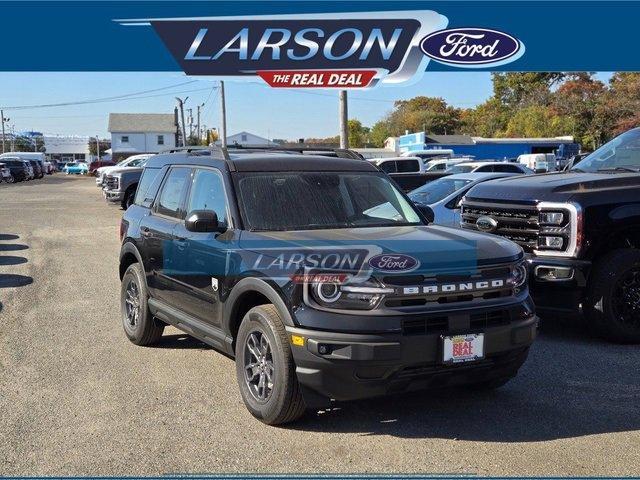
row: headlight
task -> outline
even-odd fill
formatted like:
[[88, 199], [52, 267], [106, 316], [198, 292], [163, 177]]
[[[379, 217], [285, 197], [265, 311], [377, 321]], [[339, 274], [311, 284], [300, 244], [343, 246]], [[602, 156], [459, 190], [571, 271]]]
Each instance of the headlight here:
[[333, 282], [317, 282], [309, 284], [309, 288], [311, 300], [322, 307], [343, 310], [371, 310], [377, 306], [386, 293], [394, 293], [394, 288], [386, 288], [374, 279], [371, 279], [365, 282], [349, 284], [341, 284]]
[[541, 224], [554, 225], [561, 225], [564, 221], [564, 212], [540, 212], [539, 217], [539, 221]]
[[525, 262], [523, 261], [512, 267], [510, 282], [514, 287], [520, 287], [526, 283], [528, 276], [528, 270]]

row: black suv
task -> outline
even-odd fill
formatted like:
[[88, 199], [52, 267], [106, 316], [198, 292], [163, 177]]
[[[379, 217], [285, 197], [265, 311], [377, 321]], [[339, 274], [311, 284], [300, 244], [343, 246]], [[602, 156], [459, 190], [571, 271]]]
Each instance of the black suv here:
[[306, 408], [323, 408], [329, 399], [350, 400], [421, 388], [464, 385], [468, 388], [497, 388], [517, 374], [536, 335], [537, 319], [527, 287], [522, 249], [514, 243], [493, 236], [431, 225], [384, 173], [347, 150], [334, 156], [273, 151], [231, 154], [225, 150], [213, 149], [158, 154], [147, 162], [133, 204], [122, 217], [120, 266], [122, 318], [125, 334], [134, 344], [147, 345], [158, 341], [169, 323], [236, 359], [237, 378], [244, 403], [253, 415], [269, 424], [287, 423], [301, 416]]
[[497, 234], [520, 244], [525, 250], [530, 270], [532, 295], [539, 311], [562, 316], [584, 313], [589, 326], [596, 333], [612, 341], [627, 343], [640, 343], [640, 129], [633, 129], [615, 138], [564, 172], [501, 179], [483, 183], [472, 188], [462, 202], [461, 227]]

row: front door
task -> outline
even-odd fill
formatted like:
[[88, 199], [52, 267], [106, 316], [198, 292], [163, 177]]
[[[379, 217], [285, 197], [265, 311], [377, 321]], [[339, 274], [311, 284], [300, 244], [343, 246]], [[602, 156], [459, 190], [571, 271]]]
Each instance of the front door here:
[[140, 229], [144, 244], [143, 251], [147, 252], [146, 268], [148, 283], [152, 296], [173, 306], [177, 300], [176, 291], [176, 271], [179, 261], [180, 252], [175, 241], [174, 231], [176, 227], [184, 218], [184, 202], [191, 175], [191, 169], [183, 167], [174, 167], [167, 174], [150, 214], [141, 221]]
[[186, 229], [183, 221], [178, 224], [174, 232], [176, 245], [180, 250], [180, 264], [176, 278], [180, 283], [178, 307], [186, 313], [211, 325], [219, 326], [221, 322], [221, 295], [225, 279], [229, 273], [229, 264], [234, 233], [230, 224], [224, 183], [220, 172], [213, 168], [195, 168], [192, 183], [186, 204], [187, 217], [193, 210], [206, 210], [215, 212], [218, 218], [219, 224], [226, 228], [226, 232], [191, 232]]

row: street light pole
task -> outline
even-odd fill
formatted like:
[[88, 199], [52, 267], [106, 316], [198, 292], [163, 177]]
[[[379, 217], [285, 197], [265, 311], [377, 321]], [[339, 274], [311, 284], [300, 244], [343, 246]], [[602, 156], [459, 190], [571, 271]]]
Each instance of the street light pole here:
[[224, 85], [224, 81], [220, 81], [221, 105], [221, 117], [222, 115], [221, 124], [221, 144], [222, 148], [227, 148], [227, 139], [226, 116], [225, 93]]

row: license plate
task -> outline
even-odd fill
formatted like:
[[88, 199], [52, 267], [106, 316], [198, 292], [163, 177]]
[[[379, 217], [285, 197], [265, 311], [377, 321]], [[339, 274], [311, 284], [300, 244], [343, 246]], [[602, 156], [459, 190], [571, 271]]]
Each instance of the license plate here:
[[443, 337], [443, 363], [460, 363], [476, 361], [484, 358], [484, 334], [467, 334], [463, 335], [449, 336]]

